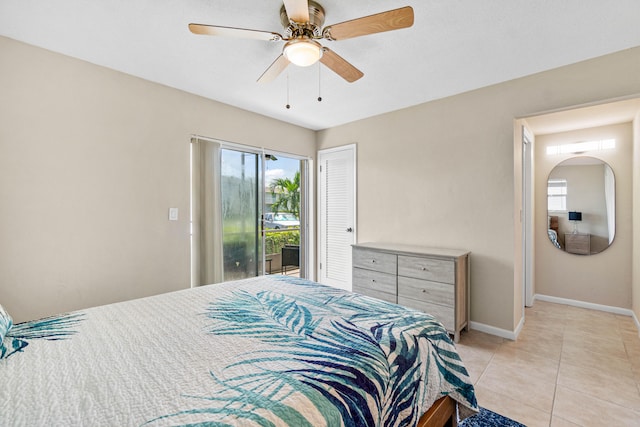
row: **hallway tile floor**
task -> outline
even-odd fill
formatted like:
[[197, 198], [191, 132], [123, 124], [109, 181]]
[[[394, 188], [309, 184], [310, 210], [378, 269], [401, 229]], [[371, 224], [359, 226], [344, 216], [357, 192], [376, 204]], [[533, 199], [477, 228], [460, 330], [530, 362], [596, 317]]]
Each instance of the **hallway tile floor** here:
[[543, 426], [562, 427], [640, 426], [640, 340], [637, 327], [631, 317], [540, 301], [536, 301], [533, 307], [526, 309], [524, 326], [517, 340], [512, 341], [472, 330], [462, 334], [457, 347], [473, 381], [480, 405], [531, 427]]

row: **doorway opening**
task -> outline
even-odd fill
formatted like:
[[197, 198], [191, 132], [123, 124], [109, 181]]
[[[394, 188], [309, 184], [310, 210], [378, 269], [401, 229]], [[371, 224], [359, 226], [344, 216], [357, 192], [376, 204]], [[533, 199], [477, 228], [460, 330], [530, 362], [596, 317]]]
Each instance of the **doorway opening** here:
[[305, 181], [304, 176], [306, 161], [278, 154], [265, 154], [265, 181], [264, 190], [265, 198], [263, 220], [263, 228], [265, 255], [265, 274], [282, 274], [299, 277], [304, 269], [304, 227], [301, 227], [303, 217], [304, 200], [302, 186]]
[[[611, 263], [605, 265], [602, 258], [593, 257], [587, 264], [578, 257], [562, 255], [568, 251], [558, 252], [557, 242], [562, 247], [562, 240], [557, 241], [559, 219], [554, 211], [564, 211], [565, 221], [569, 221], [568, 207], [551, 199], [562, 183], [549, 180], [551, 171], [560, 163], [570, 157], [582, 158], [590, 156], [618, 162], [623, 171], [630, 154], [617, 154], [613, 151], [590, 152], [597, 147], [580, 145], [585, 141], [595, 140], [607, 141], [612, 130], [606, 127], [637, 123], [640, 112], [640, 98], [634, 95], [624, 98], [570, 107], [560, 110], [533, 114], [515, 120], [514, 157], [516, 177], [516, 204], [514, 214], [516, 248], [514, 290], [515, 323], [523, 324], [525, 308], [539, 300], [543, 300], [591, 308], [596, 304], [601, 308], [623, 306], [618, 302], [611, 304], [606, 298], [613, 294], [609, 283], [624, 283], [624, 270], [631, 268], [627, 265], [611, 267]], [[581, 287], [571, 288], [572, 281], [562, 275], [582, 274]], [[634, 243], [629, 236], [626, 249], [622, 242], [612, 249], [624, 254], [629, 252]], [[637, 132], [631, 128], [631, 144], [637, 145]], [[622, 280], [611, 279], [611, 271], [623, 276]], [[624, 260], [623, 256], [611, 259]], [[598, 274], [607, 275], [605, 280]], [[533, 154], [525, 153], [528, 148]], [[588, 294], [582, 289], [590, 289]], [[624, 202], [616, 200], [616, 204]]]

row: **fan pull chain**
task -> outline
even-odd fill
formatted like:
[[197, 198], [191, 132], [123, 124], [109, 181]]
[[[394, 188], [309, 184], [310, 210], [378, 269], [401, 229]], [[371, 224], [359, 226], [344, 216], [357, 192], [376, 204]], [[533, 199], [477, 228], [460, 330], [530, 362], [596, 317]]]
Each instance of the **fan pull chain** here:
[[289, 73], [287, 73], [287, 100], [286, 109], [290, 109], [291, 108], [289, 100], [289, 93], [290, 95], [289, 88]]
[[320, 61], [318, 61], [318, 96], [317, 101], [320, 102], [322, 101], [321, 92], [321, 68]]

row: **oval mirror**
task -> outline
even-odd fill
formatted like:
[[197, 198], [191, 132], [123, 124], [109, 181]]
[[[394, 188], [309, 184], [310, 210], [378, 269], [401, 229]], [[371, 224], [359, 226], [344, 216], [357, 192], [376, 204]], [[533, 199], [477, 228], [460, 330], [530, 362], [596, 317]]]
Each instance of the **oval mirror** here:
[[558, 164], [549, 174], [547, 192], [548, 233], [549, 239], [558, 250], [579, 255], [593, 255], [605, 250], [612, 244], [615, 234], [615, 178], [611, 167], [605, 162], [597, 158], [582, 156], [568, 159]]

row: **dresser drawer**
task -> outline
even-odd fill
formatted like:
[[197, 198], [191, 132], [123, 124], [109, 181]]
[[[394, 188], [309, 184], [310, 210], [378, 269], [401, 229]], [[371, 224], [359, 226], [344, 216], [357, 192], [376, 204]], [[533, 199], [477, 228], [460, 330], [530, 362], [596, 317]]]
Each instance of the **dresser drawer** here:
[[381, 292], [392, 294], [395, 296], [397, 292], [397, 288], [396, 286], [397, 280], [395, 275], [386, 273], [359, 268], [353, 268], [353, 288], [366, 289], [372, 289]]
[[455, 298], [454, 285], [450, 284], [398, 276], [398, 296], [406, 297], [411, 299], [420, 300], [450, 307], [454, 307]]
[[397, 298], [395, 294], [386, 293], [373, 288], [364, 287], [360, 287], [354, 284], [353, 287], [353, 292], [359, 294], [368, 296], [389, 302], [395, 304]]
[[419, 310], [431, 315], [441, 322], [448, 331], [455, 331], [454, 318], [454, 308], [431, 303], [404, 297], [398, 296], [398, 304], [407, 307]]
[[579, 233], [568, 234], [568, 233], [564, 235], [565, 237], [565, 251], [571, 253], [575, 254], [590, 255], [590, 234], [577, 234]]
[[398, 275], [408, 277], [445, 283], [455, 284], [455, 262], [450, 260], [445, 260], [433, 258], [427, 258], [399, 255], [398, 258]]
[[397, 255], [388, 253], [358, 248], [354, 248], [353, 253], [353, 267], [355, 267], [387, 273], [395, 275], [397, 272]]

